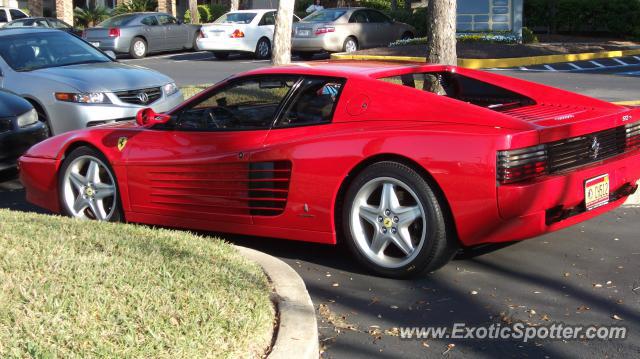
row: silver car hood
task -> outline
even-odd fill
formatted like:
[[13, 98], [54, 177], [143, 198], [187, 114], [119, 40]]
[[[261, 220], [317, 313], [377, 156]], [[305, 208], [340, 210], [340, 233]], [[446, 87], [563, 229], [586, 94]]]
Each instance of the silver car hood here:
[[47, 68], [31, 71], [30, 75], [66, 84], [83, 92], [108, 92], [139, 89], [153, 87], [158, 87], [173, 81], [171, 78], [152, 70], [141, 67], [133, 66], [115, 62], [107, 62], [105, 63], [98, 63], [84, 64], [60, 67]]

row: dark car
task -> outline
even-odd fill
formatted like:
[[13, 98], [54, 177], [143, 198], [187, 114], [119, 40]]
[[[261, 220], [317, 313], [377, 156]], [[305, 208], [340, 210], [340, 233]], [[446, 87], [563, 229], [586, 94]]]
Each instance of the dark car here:
[[54, 29], [58, 29], [81, 37], [82, 31], [77, 29], [70, 25], [65, 22], [55, 18], [41, 17], [31, 17], [12, 21], [5, 25], [6, 28], [29, 27], [50, 28]]
[[15, 167], [17, 159], [33, 145], [47, 138], [47, 134], [44, 124], [38, 120], [38, 116], [32, 105], [27, 101], [20, 97], [7, 92], [0, 90], [0, 170], [4, 170], [10, 168]]

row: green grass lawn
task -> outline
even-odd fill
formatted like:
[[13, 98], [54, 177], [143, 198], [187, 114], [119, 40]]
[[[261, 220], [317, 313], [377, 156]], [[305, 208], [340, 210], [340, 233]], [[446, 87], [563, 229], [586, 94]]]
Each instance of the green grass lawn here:
[[0, 210], [0, 357], [72, 358], [76, 357], [161, 358], [231, 358], [260, 357], [271, 342], [275, 311], [269, 299], [270, 286], [260, 267], [244, 259], [229, 245], [222, 241], [181, 232], [124, 224], [90, 222], [37, 214]]

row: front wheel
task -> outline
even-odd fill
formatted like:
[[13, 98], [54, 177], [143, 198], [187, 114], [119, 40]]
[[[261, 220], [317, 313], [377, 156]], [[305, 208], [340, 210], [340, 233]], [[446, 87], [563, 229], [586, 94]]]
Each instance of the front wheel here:
[[119, 200], [118, 187], [113, 170], [104, 156], [96, 150], [88, 147], [79, 147], [71, 152], [64, 161], [59, 172], [59, 191], [62, 209], [64, 213], [74, 218], [104, 221], [121, 221], [123, 216]]
[[456, 252], [456, 244], [448, 231], [442, 206], [429, 183], [413, 169], [403, 164], [395, 162], [380, 162], [365, 168], [352, 182], [346, 194], [342, 211], [343, 234], [351, 251], [362, 264], [374, 272], [384, 276], [399, 278], [412, 276], [436, 270], [448, 262]]

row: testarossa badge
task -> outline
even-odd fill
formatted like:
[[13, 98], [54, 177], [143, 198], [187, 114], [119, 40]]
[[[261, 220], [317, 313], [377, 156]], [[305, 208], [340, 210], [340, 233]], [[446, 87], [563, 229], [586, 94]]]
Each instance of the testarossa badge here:
[[127, 143], [128, 139], [127, 137], [121, 137], [118, 139], [117, 146], [118, 150], [121, 151], [123, 150]]

